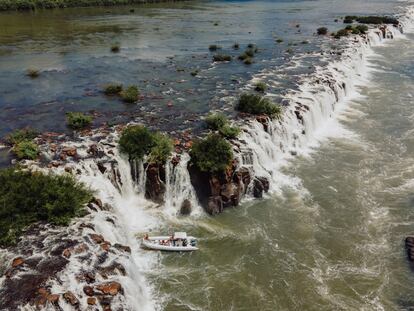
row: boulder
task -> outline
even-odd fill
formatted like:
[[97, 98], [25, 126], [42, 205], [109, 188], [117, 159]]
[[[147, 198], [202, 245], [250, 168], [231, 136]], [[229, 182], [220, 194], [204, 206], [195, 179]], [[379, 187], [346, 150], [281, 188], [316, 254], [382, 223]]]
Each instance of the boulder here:
[[154, 202], [161, 204], [164, 202], [164, 196], [166, 189], [165, 182], [164, 184], [165, 176], [165, 171], [163, 167], [159, 165], [154, 163], [149, 163], [146, 169], [146, 176], [147, 174], [145, 189], [145, 194], [146, 198]]
[[414, 262], [414, 237], [410, 236], [405, 239], [405, 245], [407, 253], [407, 254], [409, 261]]
[[113, 281], [112, 282], [104, 283], [96, 286], [96, 289], [106, 295], [109, 295], [114, 296], [121, 292], [122, 292], [122, 287], [120, 283]]
[[94, 297], [88, 297], [87, 300], [87, 304], [90, 305], [96, 305], [96, 298]]
[[131, 253], [131, 248], [129, 246], [125, 246], [117, 243], [115, 245], [114, 243], [114, 248], [115, 248], [122, 251], [129, 253]]
[[208, 214], [212, 215], [216, 215], [222, 212], [223, 210], [223, 204], [221, 196], [213, 196], [208, 199], [207, 207], [205, 209]]
[[24, 260], [22, 257], [15, 257], [17, 258], [13, 259], [12, 263], [12, 267], [15, 268], [19, 266], [24, 264], [25, 261]]
[[258, 198], [262, 198], [263, 196], [263, 192], [268, 192], [269, 190], [269, 181], [264, 177], [256, 177], [253, 184], [253, 193], [254, 197]]
[[105, 241], [102, 235], [94, 234], [89, 234], [90, 238], [97, 244], [101, 244], [101, 243], [105, 242]]
[[180, 209], [180, 215], [185, 215], [183, 216], [190, 215], [192, 210], [192, 205], [190, 200], [186, 199], [182, 202]]
[[88, 296], [94, 296], [95, 293], [93, 287], [91, 286], [84, 286], [83, 288], [83, 292]]
[[63, 293], [63, 297], [66, 301], [67, 302], [73, 306], [77, 306], [79, 305], [79, 301], [77, 297], [70, 291]]

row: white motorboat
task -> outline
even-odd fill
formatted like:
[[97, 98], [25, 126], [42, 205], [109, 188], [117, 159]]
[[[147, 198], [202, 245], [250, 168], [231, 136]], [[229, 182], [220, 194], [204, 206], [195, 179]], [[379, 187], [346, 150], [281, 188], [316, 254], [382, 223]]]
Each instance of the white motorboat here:
[[150, 236], [146, 235], [142, 240], [141, 245], [146, 248], [155, 250], [183, 252], [199, 250], [196, 246], [196, 242], [197, 242], [196, 238], [191, 236], [187, 236], [186, 232], [176, 232], [171, 236]]

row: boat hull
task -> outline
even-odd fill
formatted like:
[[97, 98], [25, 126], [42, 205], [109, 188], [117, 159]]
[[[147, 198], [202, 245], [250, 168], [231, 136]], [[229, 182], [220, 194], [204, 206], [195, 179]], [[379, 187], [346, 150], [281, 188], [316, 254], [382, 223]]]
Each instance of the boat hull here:
[[194, 246], [189, 245], [185, 246], [178, 246], [162, 245], [154, 243], [155, 241], [160, 240], [168, 240], [169, 237], [153, 237], [146, 239], [142, 239], [141, 246], [148, 249], [164, 251], [177, 252], [189, 252], [198, 250], [198, 248]]

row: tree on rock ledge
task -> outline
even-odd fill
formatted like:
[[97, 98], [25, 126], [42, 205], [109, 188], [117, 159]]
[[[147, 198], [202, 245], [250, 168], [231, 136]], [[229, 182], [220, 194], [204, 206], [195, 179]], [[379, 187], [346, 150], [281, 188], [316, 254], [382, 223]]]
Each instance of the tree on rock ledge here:
[[229, 142], [224, 139], [221, 135], [215, 134], [210, 134], [205, 138], [194, 143], [190, 152], [191, 162], [199, 169], [204, 172], [215, 173], [221, 172], [225, 170], [229, 165], [233, 159], [233, 155], [232, 148]]

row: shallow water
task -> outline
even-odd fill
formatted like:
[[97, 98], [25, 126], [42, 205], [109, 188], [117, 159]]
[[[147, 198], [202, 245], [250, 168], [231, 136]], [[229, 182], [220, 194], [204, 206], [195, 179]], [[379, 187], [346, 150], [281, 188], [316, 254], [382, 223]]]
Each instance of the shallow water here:
[[[200, 251], [190, 254], [150, 254], [148, 260], [160, 259], [156, 269], [142, 269], [155, 291], [150, 298], [161, 303], [161, 310], [405, 310], [414, 307], [411, 285], [414, 277], [405, 257], [403, 239], [413, 231], [412, 190], [414, 174], [412, 127], [414, 112], [412, 97], [414, 93], [413, 36], [409, 33], [405, 39], [398, 39], [376, 48], [370, 59], [371, 72], [367, 84], [359, 89], [361, 96], [346, 105], [337, 122], [330, 122], [323, 139], [313, 146], [310, 154], [293, 159], [278, 175], [281, 181], [279, 191], [259, 201], [249, 201], [214, 218], [203, 215], [193, 218], [159, 217], [159, 230], [163, 232], [174, 229], [185, 230], [200, 238]], [[248, 88], [247, 84], [254, 75], [267, 68], [278, 69], [263, 79], [272, 82], [269, 91], [278, 102], [288, 90], [297, 89], [301, 77], [314, 73], [314, 65], [326, 62], [319, 57], [320, 51], [339, 44], [312, 35], [316, 28], [325, 24], [331, 29], [342, 27], [333, 20], [346, 14], [395, 13], [403, 2], [377, 1], [211, 1], [137, 7], [130, 13], [130, 7], [97, 9], [76, 9], [30, 13], [7, 13], [0, 15], [0, 135], [14, 128], [29, 125], [45, 130], [65, 130], [64, 112], [74, 110], [97, 110], [102, 114], [95, 123], [141, 119], [165, 130], [191, 126], [182, 122], [191, 116], [220, 107], [232, 112], [231, 97]], [[256, 43], [261, 50], [252, 66], [247, 67], [235, 61], [228, 64], [212, 64], [208, 44], [217, 43], [223, 46], [223, 52], [236, 56], [241, 52], [230, 49], [235, 41], [244, 46], [251, 42]], [[129, 106], [102, 95], [100, 90], [107, 80], [139, 84], [145, 96], [137, 105]], [[137, 233], [144, 227], [146, 211], [133, 211], [139, 204], [122, 200], [127, 228]], [[38, 79], [30, 80], [23, 74], [31, 65], [45, 70]], [[121, 42], [120, 54], [111, 54], [108, 47], [114, 42]], [[188, 74], [196, 67], [201, 73], [195, 78]], [[175, 104], [170, 111], [166, 105], [170, 100]], [[285, 40], [280, 44], [274, 42], [278, 37]], [[290, 47], [294, 54], [285, 53]]]

